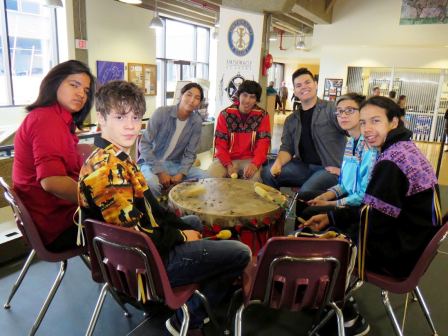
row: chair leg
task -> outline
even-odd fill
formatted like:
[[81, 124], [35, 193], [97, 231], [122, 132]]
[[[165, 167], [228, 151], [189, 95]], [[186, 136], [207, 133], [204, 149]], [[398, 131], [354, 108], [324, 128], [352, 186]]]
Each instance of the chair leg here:
[[286, 210], [285, 215], [284, 214], [285, 221], [289, 219], [290, 215], [293, 210], [297, 200], [298, 196], [298, 192], [297, 191], [294, 195], [292, 200], [291, 201], [291, 202]]
[[89, 336], [93, 335], [94, 329], [96, 325], [101, 309], [102, 309], [106, 294], [107, 294], [108, 288], [109, 287], [107, 283], [102, 287], [102, 289], [100, 293], [93, 313], [91, 318], [85, 335]]
[[48, 309], [48, 308], [52, 301], [65, 274], [65, 273], [67, 266], [67, 260], [61, 261], [60, 268], [60, 269], [51, 289], [34, 323], [30, 332], [30, 336], [34, 335], [39, 327]]
[[19, 275], [19, 276], [11, 289], [11, 291], [7, 300], [4, 305], [5, 310], [10, 308], [10, 302], [14, 296], [16, 292], [20, 286], [22, 282], [22, 281], [26, 274], [36, 253], [34, 249], [32, 249], [23, 266]]
[[237, 336], [241, 336], [242, 334], [242, 318], [243, 312], [245, 308], [244, 304], [242, 304], [237, 311], [236, 315], [235, 316], [235, 322], [234, 320], [235, 328], [234, 335]]
[[180, 336], [186, 336], [188, 331], [189, 325], [189, 317], [188, 308], [186, 304], [182, 304], [181, 308], [183, 312], [183, 318], [180, 332]]
[[207, 299], [200, 291], [196, 290], [195, 293], [195, 294], [199, 296], [209, 317], [210, 319], [210, 320], [216, 329], [219, 330], [219, 325], [216, 320], [215, 314], [212, 311], [210, 307], [209, 303]]
[[395, 315], [389, 299], [388, 291], [382, 290], [381, 293], [383, 299], [383, 303], [385, 307], [395, 332], [398, 336], [403, 336], [403, 334], [400, 328], [399, 324]]
[[413, 292], [417, 299], [421, 307], [426, 319], [432, 330], [434, 336], [436, 336], [438, 335], [433, 322], [428, 308], [425, 302], [422, 294], [418, 286], [417, 286]]
[[122, 309], [124, 312], [124, 316], [126, 317], [130, 317], [132, 316], [127, 309], [120, 298], [119, 298], [114, 290], [109, 287], [108, 290], [112, 297]]
[[228, 307], [226, 315], [224, 335], [230, 335], [231, 333], [230, 329], [231, 329], [232, 312], [233, 312], [235, 305], [236, 304], [238, 299], [241, 298], [242, 294], [242, 289], [237, 289], [232, 296], [231, 300]]
[[333, 310], [335, 311], [337, 320], [338, 328], [338, 335], [341, 336], [345, 336], [344, 321], [342, 310], [333, 302], [331, 302], [329, 303]]

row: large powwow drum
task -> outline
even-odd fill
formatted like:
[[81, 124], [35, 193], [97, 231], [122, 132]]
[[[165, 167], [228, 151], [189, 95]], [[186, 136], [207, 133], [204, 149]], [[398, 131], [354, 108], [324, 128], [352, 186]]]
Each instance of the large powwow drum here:
[[204, 235], [212, 235], [222, 229], [230, 229], [233, 235], [251, 247], [254, 254], [262, 247], [268, 238], [272, 236], [283, 235], [283, 217], [284, 209], [267, 197], [263, 197], [255, 192], [255, 183], [249, 180], [218, 178], [208, 178], [193, 182], [184, 182], [172, 188], [169, 194], [169, 205], [178, 216], [193, 214], [200, 217], [206, 228]]

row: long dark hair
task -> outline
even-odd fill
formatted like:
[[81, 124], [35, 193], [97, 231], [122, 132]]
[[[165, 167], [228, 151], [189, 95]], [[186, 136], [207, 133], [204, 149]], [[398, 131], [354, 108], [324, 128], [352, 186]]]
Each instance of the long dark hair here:
[[77, 60], [70, 60], [54, 66], [43, 79], [40, 85], [38, 98], [31, 104], [25, 107], [29, 112], [36, 108], [50, 106], [57, 103], [57, 91], [61, 83], [70, 75], [83, 73], [89, 76], [90, 80], [90, 89], [88, 93], [86, 102], [83, 108], [79, 112], [72, 114], [75, 125], [79, 128], [81, 128], [83, 122], [87, 116], [93, 104], [95, 83], [95, 79], [87, 65]]

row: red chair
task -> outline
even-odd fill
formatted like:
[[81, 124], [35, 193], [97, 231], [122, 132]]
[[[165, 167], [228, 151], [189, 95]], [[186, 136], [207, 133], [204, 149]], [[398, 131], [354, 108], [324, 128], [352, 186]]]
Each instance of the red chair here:
[[92, 335], [105, 299], [106, 289], [115, 294], [123, 301], [131, 304], [145, 312], [154, 307], [154, 303], [161, 303], [173, 310], [182, 309], [184, 316], [180, 334], [184, 336], [188, 333], [189, 315], [186, 302], [194, 294], [199, 294], [212, 321], [216, 325], [206, 298], [198, 290], [199, 284], [191, 284], [172, 288], [169, 281], [163, 262], [154, 244], [147, 235], [134, 229], [117, 226], [94, 220], [86, 219], [85, 228], [89, 251], [91, 256], [92, 276], [96, 282], [105, 283], [100, 294], [89, 324], [86, 335]]
[[[16, 281], [11, 289], [10, 293], [4, 305], [5, 310], [10, 308], [10, 303], [16, 292], [20, 286], [37, 252], [33, 249], [31, 249], [30, 253], [27, 258]], [[84, 162], [92, 152], [95, 147], [91, 144], [83, 144], [77, 144], [77, 150]], [[18, 224], [18, 229], [20, 230], [25, 241], [27, 245], [31, 247], [31, 245], [27, 238], [22, 226]], [[9, 188], [3, 179], [1, 185], [4, 191], [4, 192], [8, 192]], [[12, 209], [14, 213], [14, 208], [12, 208]]]
[[[4, 191], [4, 197], [10, 205], [14, 213], [16, 223], [30, 247], [35, 251], [35, 253], [40, 260], [51, 262], [60, 262], [60, 269], [53, 285], [30, 331], [30, 335], [34, 335], [39, 327], [65, 274], [68, 259], [76, 256], [80, 256], [87, 251], [85, 247], [77, 247], [61, 252], [54, 252], [47, 250], [33, 221], [29, 213], [23, 203], [14, 190], [10, 188], [4, 180], [0, 176], [0, 184]], [[19, 277], [18, 281], [18, 285], [13, 291], [13, 296], [25, 274], [34, 255], [32, 251]], [[9, 305], [9, 301], [6, 303]]]
[[334, 311], [337, 317], [339, 335], [344, 336], [344, 325], [343, 316], [340, 307], [344, 301], [348, 265], [350, 253], [350, 245], [348, 241], [340, 239], [322, 239], [295, 237], [275, 237], [268, 240], [256, 264], [251, 264], [247, 267], [243, 276], [243, 303], [238, 310], [235, 317], [235, 335], [242, 335], [242, 317], [244, 309], [251, 304], [260, 304], [270, 308], [279, 309], [286, 309], [292, 311], [312, 310], [316, 311], [315, 322], [309, 335], [316, 333], [328, 319], [329, 316], [323, 318], [323, 309], [327, 307]]
[[77, 144], [77, 151], [78, 153], [81, 157], [83, 161], [84, 163], [93, 151], [95, 147], [94, 146], [93, 144], [84, 143], [81, 143]]
[[376, 273], [366, 270], [364, 280], [380, 288], [384, 306], [390, 319], [395, 332], [397, 335], [402, 336], [403, 332], [400, 327], [389, 300], [389, 292], [396, 294], [406, 294], [412, 292], [418, 300], [426, 319], [434, 335], [438, 335], [428, 309], [418, 285], [423, 276], [434, 258], [442, 241], [446, 238], [448, 230], [448, 222], [445, 222], [438, 231], [426, 247], [409, 276], [406, 278], [396, 278], [389, 276]]

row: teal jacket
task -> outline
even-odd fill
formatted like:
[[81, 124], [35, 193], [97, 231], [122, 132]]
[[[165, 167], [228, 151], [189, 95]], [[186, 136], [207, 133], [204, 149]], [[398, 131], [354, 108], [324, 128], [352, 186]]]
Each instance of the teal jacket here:
[[350, 137], [346, 145], [340, 173], [338, 185], [331, 188], [329, 190], [335, 193], [337, 198], [337, 206], [342, 206], [346, 205], [355, 206], [359, 206], [362, 202], [371, 174], [374, 165], [378, 155], [378, 151], [374, 148], [370, 148], [365, 141], [363, 135], [361, 135], [354, 150], [354, 138]]

